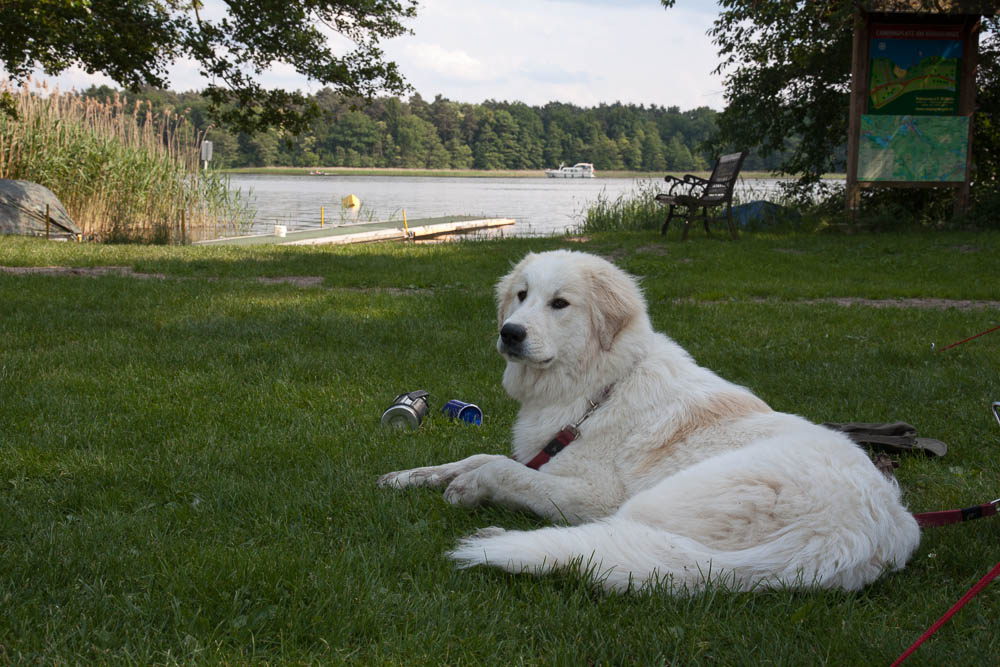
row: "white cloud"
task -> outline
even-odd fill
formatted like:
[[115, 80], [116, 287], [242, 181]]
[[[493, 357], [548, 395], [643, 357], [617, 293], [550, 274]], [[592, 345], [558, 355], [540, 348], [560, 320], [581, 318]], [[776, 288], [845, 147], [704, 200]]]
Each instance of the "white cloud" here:
[[[562, 100], [584, 106], [618, 101], [690, 108], [705, 105], [722, 108], [721, 79], [711, 74], [718, 59], [706, 33], [717, 11], [714, 3], [701, 2], [696, 10], [685, 3], [668, 11], [654, 0], [638, 3], [508, 0], [501, 4], [486, 0], [428, 0], [421, 4], [412, 26], [414, 34], [389, 41], [384, 47], [388, 56], [396, 60], [407, 79], [426, 99], [438, 94], [457, 101], [480, 102], [488, 98], [524, 101], [530, 105]], [[446, 76], [419, 54], [431, 53], [463, 54], [483, 70], [482, 76]]]
[[[489, 99], [520, 101], [536, 106], [555, 100], [585, 106], [616, 102], [676, 106], [686, 109], [707, 105], [720, 110], [724, 106], [721, 78], [711, 73], [719, 60], [706, 32], [719, 11], [713, 0], [679, 0], [676, 7], [665, 11], [657, 0], [504, 0], [421, 0], [416, 18], [408, 25], [415, 33], [386, 41], [382, 45], [387, 58], [395, 60], [407, 81], [427, 100], [438, 94], [456, 101], [477, 103]], [[317, 91], [321, 86], [298, 75], [290, 65], [277, 64], [260, 78], [265, 86]], [[204, 87], [195, 62], [186, 59], [170, 67], [170, 87], [181, 92]], [[113, 85], [109, 79], [73, 68], [55, 80], [62, 89], [87, 87], [92, 83]], [[345, 52], [350, 43], [337, 34], [330, 38], [338, 52]]]
[[110, 78], [100, 74], [89, 74], [81, 68], [75, 65], [70, 67], [57, 77], [47, 77], [37, 72], [33, 78], [37, 81], [44, 80], [52, 87], [56, 87], [61, 91], [82, 90], [94, 85], [98, 86], [105, 85], [117, 88], [117, 84]]
[[480, 60], [461, 49], [449, 49], [437, 44], [415, 45], [403, 45], [402, 50], [406, 55], [402, 60], [431, 75], [446, 81], [472, 82], [481, 81], [489, 77], [489, 71], [485, 64]]

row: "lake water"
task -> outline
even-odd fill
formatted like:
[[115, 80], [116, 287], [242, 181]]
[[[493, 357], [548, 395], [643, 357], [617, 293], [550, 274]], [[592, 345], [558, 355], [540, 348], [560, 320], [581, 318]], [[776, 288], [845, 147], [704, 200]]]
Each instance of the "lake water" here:
[[[268, 175], [231, 175], [229, 185], [257, 210], [253, 232], [258, 233], [270, 232], [275, 224], [284, 224], [291, 230], [319, 227], [322, 207], [326, 225], [402, 219], [404, 209], [407, 220], [454, 215], [471, 215], [492, 218], [513, 218], [517, 224], [503, 233], [523, 236], [548, 235], [578, 228], [582, 223], [586, 209], [602, 198], [613, 201], [620, 195], [629, 195], [644, 185], [639, 180], [624, 178], [566, 179], [534, 178], [490, 178], [308, 175], [294, 176]], [[773, 189], [778, 181], [768, 179], [741, 182], [740, 188], [752, 190], [757, 199], [764, 190]], [[353, 193], [361, 202], [360, 212], [354, 214], [341, 208], [342, 199]]]

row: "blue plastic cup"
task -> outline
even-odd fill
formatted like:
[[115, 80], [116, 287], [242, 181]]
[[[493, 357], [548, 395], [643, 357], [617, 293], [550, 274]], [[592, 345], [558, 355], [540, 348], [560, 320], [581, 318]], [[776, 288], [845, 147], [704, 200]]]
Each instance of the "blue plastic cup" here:
[[459, 419], [468, 424], [481, 425], [483, 413], [481, 409], [474, 404], [454, 399], [449, 401], [442, 407], [442, 413], [453, 419]]

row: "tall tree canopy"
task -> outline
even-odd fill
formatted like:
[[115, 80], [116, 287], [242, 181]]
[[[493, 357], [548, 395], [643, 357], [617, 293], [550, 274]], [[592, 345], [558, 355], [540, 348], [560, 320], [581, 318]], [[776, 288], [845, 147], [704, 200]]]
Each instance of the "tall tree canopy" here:
[[[719, 0], [721, 11], [709, 33], [719, 50], [720, 62], [716, 71], [723, 74], [727, 107], [718, 119], [721, 143], [759, 150], [763, 156], [782, 153], [781, 172], [802, 175], [802, 183], [815, 182], [824, 172], [843, 171], [843, 148], [846, 142], [849, 105], [852, 44], [855, 12], [863, 3], [853, 0]], [[980, 42], [974, 145], [977, 180], [981, 183], [995, 183], [1000, 173], [1000, 136], [995, 118], [1000, 110], [1000, 68], [998, 44], [999, 24], [996, 15], [983, 18]], [[938, 8], [940, 0], [923, 0], [929, 10]], [[673, 7], [675, 0], [660, 0], [665, 7]], [[790, 144], [791, 137], [801, 140]]]
[[[213, 102], [213, 112], [220, 120], [242, 130], [253, 131], [276, 126], [298, 132], [319, 113], [319, 106], [297, 91], [262, 88], [258, 77], [276, 62], [291, 64], [297, 72], [348, 96], [368, 98], [380, 90], [399, 95], [408, 89], [395, 63], [386, 61], [378, 45], [381, 39], [394, 37], [407, 31], [401, 21], [415, 15], [417, 0], [222, 0], [207, 3], [202, 0], [3, 0], [0, 4], [0, 63], [15, 80], [25, 80], [37, 66], [49, 75], [57, 75], [75, 63], [90, 73], [101, 72], [132, 91], [144, 86], [167, 88], [167, 68], [179, 58], [189, 58], [198, 63], [200, 73], [212, 81], [203, 92]], [[337, 54], [328, 42], [322, 26], [349, 39], [353, 44], [346, 53]]]
[[[561, 102], [532, 107], [523, 103], [491, 100], [478, 104], [453, 101], [438, 95], [430, 103], [415, 93], [406, 101], [394, 96], [378, 96], [364, 104], [325, 88], [307, 98], [323, 111], [293, 139], [286, 132], [276, 128], [254, 133], [238, 132], [230, 128], [210, 125], [209, 100], [199, 93], [146, 89], [128, 96], [130, 103], [146, 102], [154, 116], [182, 111], [197, 132], [214, 143], [213, 167], [222, 168], [278, 166], [315, 167], [392, 167], [438, 169], [540, 169], [565, 163], [593, 162], [598, 170], [692, 171], [708, 169], [714, 157], [701, 152], [707, 138], [715, 134], [717, 112], [705, 106], [683, 112], [678, 108], [615, 103], [586, 109]], [[125, 98], [118, 89], [94, 86], [78, 94], [104, 104]], [[777, 156], [765, 162], [752, 153], [743, 165], [746, 170], [770, 170], [778, 166]]]

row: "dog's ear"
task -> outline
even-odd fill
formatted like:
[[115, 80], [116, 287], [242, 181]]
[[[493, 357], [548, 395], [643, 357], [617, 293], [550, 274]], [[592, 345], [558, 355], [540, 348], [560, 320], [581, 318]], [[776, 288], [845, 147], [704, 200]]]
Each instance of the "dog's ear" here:
[[502, 327], [503, 324], [506, 319], [506, 315], [515, 297], [515, 283], [518, 277], [521, 268], [534, 253], [529, 253], [526, 257], [521, 260], [507, 275], [500, 279], [495, 288], [495, 296], [497, 307], [498, 328]]
[[643, 310], [645, 306], [639, 287], [632, 278], [612, 265], [594, 267], [590, 274], [592, 289], [591, 320], [602, 349], [606, 351], [611, 349], [615, 339]]

